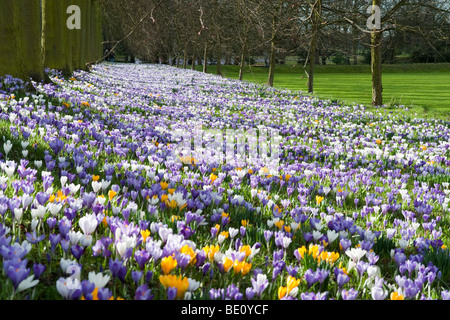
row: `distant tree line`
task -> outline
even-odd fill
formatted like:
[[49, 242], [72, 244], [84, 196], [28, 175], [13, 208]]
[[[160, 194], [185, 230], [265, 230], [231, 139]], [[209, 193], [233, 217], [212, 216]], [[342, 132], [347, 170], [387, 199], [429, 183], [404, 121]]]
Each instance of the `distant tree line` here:
[[[246, 64], [255, 63], [252, 57], [264, 57], [264, 61], [256, 64], [268, 67], [267, 85], [272, 86], [276, 64], [284, 64], [287, 56], [298, 55], [298, 61], [303, 67], [308, 83], [308, 91], [313, 93], [314, 65], [327, 63], [330, 59], [339, 64], [371, 63], [373, 78], [373, 105], [382, 105], [382, 94], [381, 67], [383, 63], [395, 63], [398, 56], [408, 57], [410, 62], [450, 62], [450, 32], [449, 15], [450, 5], [447, 0], [226, 0], [100, 0], [104, 22], [104, 33], [107, 45], [118, 50], [131, 61], [138, 57], [145, 62], [163, 63], [185, 68], [202, 65], [205, 73], [210, 65], [214, 65], [219, 75], [223, 64], [240, 65], [240, 80], [244, 77], [243, 71]], [[367, 9], [373, 5], [379, 7], [381, 27], [368, 30], [367, 21], [376, 12]]]
[[[95, 61], [102, 57], [103, 51], [103, 38], [99, 0], [79, 0], [75, 1], [63, 0], [2, 0], [0, 11], [0, 76], [8, 75], [25, 80], [41, 81], [46, 80], [45, 68], [57, 69], [70, 76], [74, 70], [87, 70], [90, 62]], [[79, 28], [70, 29], [67, 24], [72, 15], [79, 13], [74, 19], [79, 17]], [[71, 11], [67, 9], [73, 5], [78, 6], [79, 11]]]

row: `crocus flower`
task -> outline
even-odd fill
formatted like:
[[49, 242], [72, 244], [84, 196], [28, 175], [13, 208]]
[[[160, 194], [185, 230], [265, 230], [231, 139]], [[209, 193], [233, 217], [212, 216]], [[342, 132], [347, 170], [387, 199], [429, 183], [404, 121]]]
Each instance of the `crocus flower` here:
[[251, 280], [253, 288], [257, 296], [260, 297], [263, 291], [268, 287], [269, 283], [265, 274], [259, 274], [255, 277], [257, 278], [252, 278]]
[[173, 298], [176, 296], [179, 300], [183, 297], [189, 286], [189, 283], [188, 278], [179, 276], [169, 275], [161, 275], [159, 279], [161, 283], [165, 287], [168, 289], [168, 295]]
[[82, 290], [80, 281], [78, 279], [68, 278], [59, 278], [56, 283], [56, 287], [60, 295], [66, 300], [76, 300], [81, 296]]
[[343, 289], [341, 293], [343, 300], [352, 300], [356, 299], [357, 295], [358, 295], [358, 291], [353, 288], [351, 288], [348, 290]]
[[79, 219], [78, 223], [81, 229], [85, 235], [90, 235], [94, 232], [98, 225], [97, 216], [96, 218], [95, 214], [90, 214], [84, 216]]
[[151, 292], [151, 288], [150, 290], [147, 284], [142, 284], [144, 285], [139, 286], [136, 290], [134, 298], [136, 300], [152, 300], [154, 296]]

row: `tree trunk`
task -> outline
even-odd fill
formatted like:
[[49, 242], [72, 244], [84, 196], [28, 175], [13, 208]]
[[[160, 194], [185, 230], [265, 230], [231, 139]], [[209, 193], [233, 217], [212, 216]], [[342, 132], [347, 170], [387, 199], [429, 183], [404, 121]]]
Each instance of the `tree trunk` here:
[[314, 89], [314, 72], [316, 56], [316, 51], [317, 43], [319, 32], [321, 16], [321, 0], [317, 0], [317, 1], [312, 8], [313, 12], [312, 13], [312, 27], [313, 33], [310, 47], [309, 60], [308, 88], [308, 93], [313, 93]]
[[42, 29], [41, 8], [40, 1], [36, 0], [31, 1], [19, 0], [3, 0], [0, 16], [0, 41], [2, 45], [0, 52], [0, 75], [4, 75], [8, 74], [14, 77], [19, 78], [25, 81], [29, 81], [30, 77], [35, 81], [40, 81], [44, 79], [43, 55], [42, 44]]
[[371, 54], [372, 58], [371, 61], [372, 83], [372, 106], [378, 106], [382, 105], [382, 63], [381, 58], [382, 52], [381, 54], [382, 49], [381, 38], [381, 32], [373, 32], [371, 35]]
[[246, 51], [247, 51], [246, 46], [246, 39], [244, 39], [244, 43], [242, 48], [241, 55], [239, 71], [239, 80], [241, 81], [243, 80], [244, 72], [245, 63]]
[[267, 83], [268, 86], [273, 87], [275, 70], [276, 60], [276, 47], [277, 25], [277, 20], [278, 8], [276, 8], [276, 9], [273, 16], [272, 25], [272, 32], [270, 57], [269, 66], [269, 74], [268, 78]]
[[194, 70], [195, 70], [196, 60], [196, 58], [194, 54], [192, 57], [192, 62], [191, 69]]
[[186, 45], [184, 50], [183, 65], [183, 69], [186, 69], [187, 67], [187, 50]]
[[[382, 105], [382, 60], [382, 33], [374, 29], [371, 34], [371, 62], [372, 84], [372, 106], [378, 106]], [[373, 5], [380, 6], [381, 0], [373, 0]]]
[[[74, 71], [76, 70], [80, 70], [82, 67], [82, 60], [81, 56], [82, 48], [82, 29], [71, 29], [67, 32], [70, 34], [71, 44], [71, 48], [72, 66]], [[81, 6], [82, 2], [81, 0], [77, 5], [79, 5], [81, 10], [81, 20], [83, 20], [84, 13], [82, 5]], [[70, 1], [66, 0], [66, 5], [70, 5]], [[67, 15], [65, 15], [66, 17], [67, 19]]]
[[276, 47], [274, 41], [272, 41], [271, 45], [271, 49], [269, 65], [269, 74], [267, 84], [268, 86], [273, 87], [275, 70], [276, 60]]
[[45, 67], [62, 71], [63, 75], [68, 76], [72, 74], [72, 67], [69, 32], [66, 25], [66, 7], [64, 2], [56, 1], [42, 0], [43, 19], [42, 24], [43, 32], [44, 66]]
[[204, 47], [203, 64], [203, 73], [207, 73], [208, 63], [207, 47], [207, 43], [206, 42]]
[[352, 52], [353, 64], [356, 65], [358, 64], [357, 55], [357, 41], [356, 39], [357, 35], [357, 31], [356, 27], [352, 26]]
[[314, 35], [311, 43], [310, 52], [309, 57], [310, 55], [309, 62], [308, 81], [308, 93], [313, 93], [314, 83], [314, 75], [315, 61], [314, 56], [315, 58], [316, 48], [316, 36]]
[[217, 75], [222, 76], [221, 65], [222, 67], [221, 59], [222, 61], [222, 52], [221, 43], [219, 40], [217, 47], [217, 64], [216, 71]]

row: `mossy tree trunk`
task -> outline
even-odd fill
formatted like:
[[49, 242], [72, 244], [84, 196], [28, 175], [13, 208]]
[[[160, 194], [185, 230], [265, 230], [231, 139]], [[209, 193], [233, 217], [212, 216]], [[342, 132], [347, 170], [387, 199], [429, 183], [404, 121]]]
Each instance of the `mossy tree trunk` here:
[[0, 58], [2, 62], [0, 65], [0, 75], [4, 75], [8, 74], [14, 77], [29, 81], [30, 78], [36, 81], [43, 81], [44, 75], [42, 41], [42, 36], [41, 5], [39, 0], [3, 0], [0, 16], [0, 40], [2, 44], [2, 48], [0, 51]]
[[[382, 83], [382, 32], [374, 28], [371, 34], [371, 62], [372, 84], [372, 106], [378, 106], [382, 105], [382, 90], [383, 92]], [[373, 6], [381, 7], [381, 0], [373, 0], [372, 2]]]
[[65, 1], [42, 0], [43, 23], [43, 36], [44, 58], [44, 67], [60, 70], [67, 76], [72, 74], [72, 54], [69, 29], [67, 28], [66, 23], [67, 16], [66, 11], [67, 9]]

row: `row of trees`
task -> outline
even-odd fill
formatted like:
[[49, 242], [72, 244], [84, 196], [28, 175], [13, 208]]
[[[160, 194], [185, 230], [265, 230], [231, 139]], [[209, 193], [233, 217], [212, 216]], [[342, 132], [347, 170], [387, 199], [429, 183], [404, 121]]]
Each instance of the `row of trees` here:
[[57, 69], [68, 75], [79, 69], [88, 70], [88, 64], [101, 58], [103, 53], [103, 40], [101, 18], [101, 13], [98, 0], [77, 0], [76, 2], [67, 0], [2, 0], [2, 7], [0, 11], [0, 76], [9, 75], [28, 81], [31, 77], [34, 81], [46, 80], [45, 68]]
[[[204, 73], [208, 71], [208, 65], [215, 64], [219, 75], [223, 64], [239, 64], [241, 80], [244, 76], [244, 66], [251, 56], [264, 56], [269, 71], [267, 85], [273, 85], [276, 64], [283, 64], [287, 55], [297, 55], [305, 73], [309, 93], [314, 91], [314, 66], [332, 55], [344, 57], [346, 63], [357, 63], [361, 52], [367, 52], [368, 62], [372, 64], [373, 86], [373, 105], [382, 105], [382, 62], [391, 62], [396, 54], [408, 52], [424, 57], [430, 57], [430, 61], [450, 61], [450, 45], [449, 5], [447, 0], [226, 0], [100, 0], [105, 24], [105, 36], [110, 46], [120, 48], [132, 58], [137, 56], [145, 61], [168, 63], [186, 68], [189, 64], [193, 69], [196, 64], [202, 64]], [[380, 7], [380, 28], [368, 28], [368, 20], [371, 15], [377, 16], [372, 6]]]

